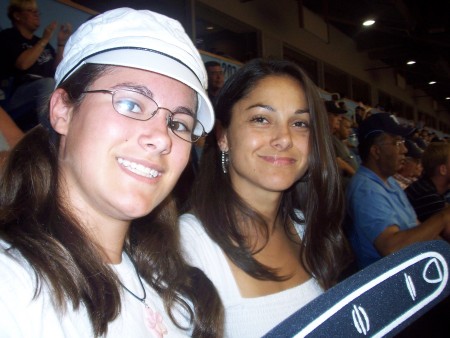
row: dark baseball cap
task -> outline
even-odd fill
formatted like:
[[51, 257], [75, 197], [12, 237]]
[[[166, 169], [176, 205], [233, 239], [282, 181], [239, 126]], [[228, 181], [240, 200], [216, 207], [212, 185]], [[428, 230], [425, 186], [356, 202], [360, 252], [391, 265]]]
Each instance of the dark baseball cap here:
[[410, 157], [416, 159], [421, 159], [423, 155], [424, 150], [419, 147], [413, 140], [407, 139], [405, 141], [405, 145], [408, 151], [407, 152], [405, 156], [408, 157]]
[[331, 113], [339, 115], [347, 113], [347, 110], [338, 107], [335, 101], [325, 101], [325, 106], [328, 113]]
[[395, 116], [389, 113], [377, 113], [370, 116], [362, 121], [358, 128], [358, 138], [360, 143], [367, 139], [370, 135], [377, 133], [386, 133], [394, 135], [399, 136], [405, 137], [411, 134], [416, 128], [403, 126], [399, 123]]

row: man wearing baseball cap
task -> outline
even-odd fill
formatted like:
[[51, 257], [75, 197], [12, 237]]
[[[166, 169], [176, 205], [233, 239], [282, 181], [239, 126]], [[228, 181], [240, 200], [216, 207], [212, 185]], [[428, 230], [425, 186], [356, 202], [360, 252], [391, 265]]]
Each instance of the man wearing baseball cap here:
[[359, 151], [362, 162], [361, 166], [351, 180], [346, 190], [348, 235], [356, 256], [358, 267], [363, 268], [381, 258], [415, 242], [437, 239], [442, 236], [450, 239], [450, 210], [445, 210], [422, 223], [418, 222], [416, 214], [404, 192], [392, 176], [398, 171], [407, 153], [404, 138], [413, 132], [414, 128], [401, 126], [394, 116], [388, 113], [379, 113], [369, 117], [362, 122], [358, 129]]
[[338, 135], [341, 125], [342, 121], [346, 114], [348, 110], [339, 107], [336, 101], [325, 101], [325, 107], [327, 112], [329, 128], [332, 136], [333, 145], [336, 156], [336, 160], [340, 173], [344, 189], [348, 183], [349, 179], [355, 174], [356, 170], [356, 164], [354, 167], [354, 163], [349, 161], [350, 160], [348, 148]]

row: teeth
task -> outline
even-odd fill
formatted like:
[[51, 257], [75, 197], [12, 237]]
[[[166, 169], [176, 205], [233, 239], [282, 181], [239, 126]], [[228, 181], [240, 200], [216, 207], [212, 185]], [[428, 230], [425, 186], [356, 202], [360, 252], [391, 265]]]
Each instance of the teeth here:
[[118, 158], [118, 162], [123, 166], [132, 172], [142, 176], [150, 178], [154, 178], [158, 176], [160, 173], [156, 170], [146, 167], [141, 164], [140, 164], [126, 160], [122, 158]]

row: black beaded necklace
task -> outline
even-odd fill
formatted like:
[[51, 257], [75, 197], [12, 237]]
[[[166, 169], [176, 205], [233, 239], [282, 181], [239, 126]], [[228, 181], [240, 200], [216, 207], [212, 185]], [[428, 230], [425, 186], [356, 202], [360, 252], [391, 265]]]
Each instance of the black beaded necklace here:
[[131, 255], [126, 252], [125, 252], [132, 263], [141, 286], [143, 293], [143, 297], [140, 297], [135, 294], [129, 289], [119, 280], [120, 285], [122, 286], [125, 291], [126, 291], [142, 303], [143, 303], [146, 308], [150, 308], [146, 302], [146, 291], [143, 284], [142, 280], [140, 276], [136, 262], [134, 260]]

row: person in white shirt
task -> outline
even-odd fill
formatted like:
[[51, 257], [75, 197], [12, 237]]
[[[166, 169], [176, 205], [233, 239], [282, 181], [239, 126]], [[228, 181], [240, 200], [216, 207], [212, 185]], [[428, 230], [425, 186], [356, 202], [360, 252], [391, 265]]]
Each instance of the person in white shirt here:
[[189, 263], [202, 269], [218, 289], [225, 308], [225, 337], [260, 337], [277, 324], [336, 283], [347, 260], [347, 245], [341, 225], [344, 210], [342, 192], [325, 110], [315, 85], [297, 65], [289, 61], [256, 59], [244, 65], [223, 86], [216, 103], [216, 130], [207, 137], [191, 199], [191, 211], [180, 217], [181, 238], [185, 254]]
[[222, 335], [223, 311], [219, 296], [211, 283], [201, 271], [186, 264], [180, 252], [174, 203], [167, 198], [188, 161], [192, 144], [213, 128], [214, 113], [206, 92], [207, 76], [200, 55], [178, 21], [150, 11], [119, 8], [104, 13], [83, 24], [70, 38], [65, 48], [65, 55], [56, 72], [57, 86], [49, 100], [47, 125], [41, 125], [28, 132], [10, 154], [0, 180], [0, 337], [209, 337]]

